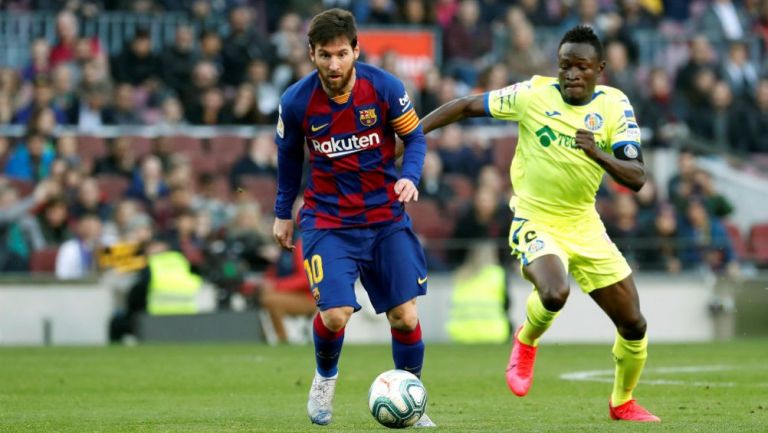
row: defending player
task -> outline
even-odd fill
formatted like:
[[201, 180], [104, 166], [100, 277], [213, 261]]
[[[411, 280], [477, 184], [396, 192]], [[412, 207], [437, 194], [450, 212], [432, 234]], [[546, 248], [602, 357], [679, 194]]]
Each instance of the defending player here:
[[421, 121], [425, 133], [466, 117], [487, 116], [519, 122], [519, 139], [511, 169], [512, 184], [516, 195], [510, 204], [514, 214], [510, 234], [512, 252], [520, 259], [523, 275], [536, 286], [527, 301], [527, 320], [517, 331], [506, 374], [509, 387], [518, 396], [526, 395], [531, 385], [538, 340], [548, 328], [564, 305], [569, 294], [568, 271], [616, 325], [617, 330], [613, 352], [616, 364], [614, 388], [609, 403], [609, 413], [613, 419], [637, 421], [660, 421], [631, 398], [647, 357], [646, 321], [640, 311], [638, 294], [627, 262], [608, 237], [594, 205], [596, 192], [605, 171], [621, 184], [637, 192], [645, 182], [645, 171], [640, 146], [640, 134], [630, 102], [620, 90], [606, 86], [596, 86], [598, 77], [605, 67], [601, 43], [590, 27], [577, 26], [565, 34], [558, 47], [558, 78], [535, 76], [529, 80], [483, 94], [456, 99], [438, 108]]
[[[274, 237], [282, 247], [292, 249], [293, 223], [290, 210], [300, 188], [305, 143], [308, 149], [310, 170], [304, 195], [305, 203], [298, 215], [304, 250], [304, 265], [320, 312], [314, 319], [314, 337], [317, 368], [308, 398], [308, 414], [313, 423], [324, 425], [331, 422], [332, 405], [345, 326], [353, 313], [361, 308], [355, 299], [354, 284], [359, 275], [377, 313], [385, 312], [391, 326], [394, 366], [420, 376], [424, 353], [415, 297], [426, 294], [427, 278], [424, 253], [412, 229], [403, 205], [418, 198], [418, 185], [426, 150], [426, 142], [417, 116], [401, 81], [383, 70], [356, 61], [359, 55], [355, 22], [351, 12], [332, 8], [313, 17], [308, 32], [310, 57], [317, 70], [287, 89], [282, 96], [277, 127], [278, 161], [278, 191], [275, 209]], [[395, 164], [395, 133], [405, 142], [402, 174], [398, 177]], [[416, 426], [435, 426], [425, 414]]]

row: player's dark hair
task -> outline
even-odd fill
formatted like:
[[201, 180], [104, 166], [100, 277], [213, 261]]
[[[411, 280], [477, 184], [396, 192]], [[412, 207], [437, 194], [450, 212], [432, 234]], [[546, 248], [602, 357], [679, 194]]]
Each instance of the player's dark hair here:
[[346, 37], [350, 42], [354, 49], [357, 45], [357, 32], [355, 18], [349, 11], [337, 8], [333, 8], [325, 11], [315, 16], [311, 21], [309, 26], [308, 35], [309, 43], [312, 49], [317, 45], [322, 45], [331, 41], [339, 37]]
[[598, 60], [602, 61], [604, 59], [603, 46], [600, 40], [591, 27], [586, 25], [577, 25], [565, 33], [558, 46], [559, 49], [564, 43], [583, 43], [590, 44], [595, 50], [597, 54]]

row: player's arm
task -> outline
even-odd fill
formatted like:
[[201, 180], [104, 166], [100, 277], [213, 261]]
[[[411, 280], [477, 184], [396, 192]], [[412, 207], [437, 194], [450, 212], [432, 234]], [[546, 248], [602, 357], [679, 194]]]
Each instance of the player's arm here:
[[302, 133], [302, 128], [300, 123], [285, 101], [285, 96], [280, 104], [278, 121], [276, 131], [276, 141], [278, 148], [277, 195], [274, 209], [275, 215], [275, 221], [273, 227], [273, 235], [276, 242], [282, 247], [294, 251], [293, 232], [292, 207], [300, 189], [304, 156]]
[[[387, 97], [389, 108], [388, 117], [393, 128], [403, 143], [402, 153], [403, 161], [400, 179], [395, 183], [394, 190], [400, 202], [407, 203], [411, 201], [418, 201], [418, 191], [417, 186], [420, 180], [427, 147], [422, 126], [403, 84], [392, 77], [388, 77], [387, 87]], [[399, 150], [397, 145], [395, 150], [397, 158]]]
[[640, 190], [646, 181], [646, 173], [641, 153], [638, 146], [633, 143], [621, 143], [613, 149], [613, 155], [598, 149], [594, 139], [594, 135], [590, 131], [579, 129], [576, 133], [575, 142], [584, 152], [607, 172], [614, 180], [636, 192]]
[[425, 135], [431, 131], [462, 120], [466, 118], [475, 117], [490, 116], [486, 109], [486, 96], [483, 94], [477, 94], [455, 99], [444, 104], [431, 112], [422, 119], [422, 127]]

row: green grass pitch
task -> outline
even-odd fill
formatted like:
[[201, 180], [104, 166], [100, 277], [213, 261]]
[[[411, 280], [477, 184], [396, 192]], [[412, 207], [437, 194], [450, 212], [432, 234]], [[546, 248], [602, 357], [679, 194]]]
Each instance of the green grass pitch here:
[[[219, 345], [82, 348], [0, 348], [0, 432], [360, 432], [388, 430], [376, 423], [367, 411], [367, 390], [375, 375], [392, 367], [389, 346], [346, 346], [343, 350], [333, 425], [326, 427], [311, 426], [305, 413], [306, 398], [313, 371], [313, 353], [310, 346], [272, 347], [261, 345]], [[664, 420], [661, 425], [643, 425], [617, 422], [608, 419], [607, 403], [610, 392], [610, 373], [594, 371], [613, 369], [609, 345], [541, 345], [534, 385], [528, 397], [518, 399], [507, 390], [503, 374], [508, 354], [507, 346], [428, 345], [423, 379], [429, 394], [429, 414], [438, 425], [436, 432], [768, 432], [768, 340], [749, 340], [718, 344], [651, 344], [648, 365], [635, 397]], [[562, 379], [569, 374], [583, 381]]]

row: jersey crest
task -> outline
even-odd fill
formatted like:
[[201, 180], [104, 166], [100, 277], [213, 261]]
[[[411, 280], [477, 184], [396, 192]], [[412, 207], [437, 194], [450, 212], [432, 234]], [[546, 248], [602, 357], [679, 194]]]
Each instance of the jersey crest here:
[[369, 108], [367, 109], [363, 109], [359, 111], [359, 120], [362, 125], [366, 127], [370, 127], [376, 124], [377, 119], [376, 110], [373, 108]]

